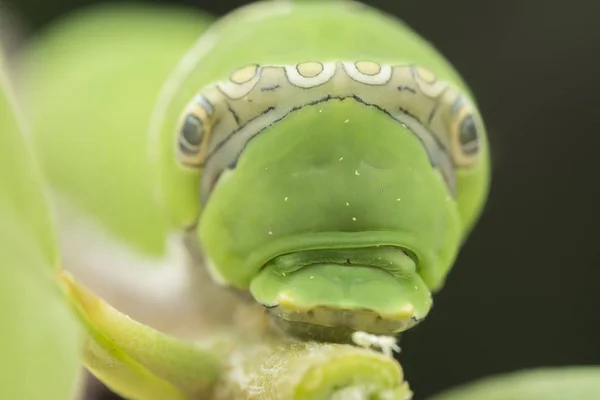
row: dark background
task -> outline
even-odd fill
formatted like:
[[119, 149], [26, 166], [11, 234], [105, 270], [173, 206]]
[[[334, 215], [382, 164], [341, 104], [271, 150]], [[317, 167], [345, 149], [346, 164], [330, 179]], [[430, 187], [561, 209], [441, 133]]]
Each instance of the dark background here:
[[[428, 1], [370, 0], [365, 2], [398, 16], [435, 44], [459, 69], [475, 93], [488, 128], [493, 154], [493, 181], [489, 201], [480, 222], [464, 248], [442, 292], [436, 297], [434, 309], [426, 321], [403, 336], [400, 358], [408, 380], [420, 399], [440, 390], [487, 375], [530, 367], [575, 364], [600, 364], [600, 191], [599, 149], [600, 145], [600, 4], [598, 0], [577, 1], [539, 0], [486, 0]], [[88, 0], [3, 0], [23, 19], [26, 36], [76, 7], [96, 2]], [[220, 15], [248, 1], [167, 1], [163, 3], [181, 3], [196, 6]]]

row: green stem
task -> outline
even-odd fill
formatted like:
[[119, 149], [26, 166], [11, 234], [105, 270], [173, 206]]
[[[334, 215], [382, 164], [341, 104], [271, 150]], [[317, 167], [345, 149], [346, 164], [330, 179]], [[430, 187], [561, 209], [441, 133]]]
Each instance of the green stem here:
[[216, 390], [215, 399], [271, 399], [276, 400], [333, 399], [337, 398], [354, 399], [409, 399], [411, 393], [403, 378], [401, 366], [391, 358], [376, 352], [348, 345], [331, 344], [312, 342], [299, 342], [273, 335], [260, 338], [254, 338], [245, 342], [232, 352], [229, 358], [228, 372]]
[[245, 399], [299, 399], [410, 399], [411, 393], [400, 366], [393, 358], [373, 351], [353, 346], [310, 342], [300, 342], [280, 335], [253, 330], [241, 330], [232, 326], [222, 327], [222, 331], [215, 331], [200, 342], [192, 343], [179, 340], [130, 319], [81, 286], [68, 273], [62, 273], [60, 277], [69, 299], [88, 332], [88, 338], [84, 351], [84, 365], [98, 378], [114, 391], [132, 400]]

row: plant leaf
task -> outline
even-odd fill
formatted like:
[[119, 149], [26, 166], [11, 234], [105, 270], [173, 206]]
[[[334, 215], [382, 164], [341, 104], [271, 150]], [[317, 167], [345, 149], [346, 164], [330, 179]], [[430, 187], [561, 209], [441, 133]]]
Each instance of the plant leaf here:
[[221, 360], [225, 359], [228, 342], [220, 342], [228, 336], [214, 336], [214, 340], [204, 346], [178, 340], [137, 322], [116, 310], [91, 292], [76, 282], [70, 274], [63, 272], [61, 278], [71, 303], [88, 333], [84, 354], [84, 364], [91, 372], [109, 387], [121, 395], [134, 400], [171, 400], [202, 399], [209, 395], [222, 370]]
[[542, 400], [588, 400], [600, 398], [600, 366], [572, 366], [570, 367], [540, 368], [485, 378], [478, 381], [455, 388], [434, 397], [430, 400]]
[[0, 304], [2, 315], [2, 325], [0, 333], [0, 374], [3, 379], [0, 389], [0, 399], [55, 400], [66, 400], [73, 391], [79, 369], [80, 339], [75, 319], [63, 300], [53, 278], [59, 258], [48, 206], [43, 191], [40, 175], [24, 136], [24, 126], [18, 119], [15, 102], [2, 63], [0, 54]]

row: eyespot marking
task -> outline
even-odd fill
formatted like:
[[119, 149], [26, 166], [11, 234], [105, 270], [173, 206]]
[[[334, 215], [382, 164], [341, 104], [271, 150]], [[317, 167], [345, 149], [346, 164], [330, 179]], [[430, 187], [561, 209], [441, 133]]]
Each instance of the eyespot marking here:
[[241, 98], [245, 96], [252, 91], [260, 79], [262, 70], [261, 66], [254, 64], [252, 64], [239, 69], [232, 73], [229, 80], [218, 84], [218, 88], [224, 95], [233, 100]]
[[460, 124], [459, 133], [459, 140], [464, 153], [470, 155], [477, 153], [478, 147], [477, 133], [474, 121], [472, 115], [465, 117]]
[[205, 156], [208, 141], [212, 128], [212, 119], [214, 108], [209, 100], [200, 95], [195, 97], [186, 109], [183, 115], [179, 130], [178, 141], [178, 152], [179, 158], [184, 165], [196, 167], [201, 165]]
[[305, 62], [297, 65], [297, 70], [300, 75], [306, 78], [313, 78], [317, 76], [322, 73], [324, 69], [323, 64], [316, 62]]
[[188, 114], [183, 125], [181, 132], [180, 140], [181, 150], [187, 153], [192, 153], [198, 150], [201, 143], [204, 132], [204, 124], [202, 120], [193, 114]]
[[451, 128], [452, 142], [452, 151], [454, 160], [457, 165], [464, 166], [472, 165], [476, 162], [479, 155], [480, 147], [480, 140], [478, 130], [477, 122], [473, 112], [462, 96], [457, 99], [452, 108], [454, 114], [453, 119], [454, 123]]
[[[293, 66], [286, 66], [285, 71], [288, 81], [293, 85], [305, 89], [319, 86], [324, 84], [331, 80], [336, 71], [336, 63], [327, 63], [323, 64], [312, 62], [306, 62]], [[315, 64], [319, 64], [322, 68], [318, 74], [314, 75], [318, 70], [318, 68]], [[308, 75], [304, 77], [303, 72]]]
[[365, 75], [371, 76], [375, 76], [381, 72], [381, 65], [377, 63], [373, 62], [365, 61], [360, 61], [356, 63], [355, 62], [356, 69], [361, 73]]
[[347, 62], [343, 63], [344, 68], [348, 76], [355, 81], [369, 85], [386, 85], [391, 80], [393, 69], [391, 65], [382, 65], [374, 62], [366, 61], [362, 61], [354, 63]]
[[255, 64], [254, 65], [250, 65], [242, 68], [236, 71], [231, 75], [230, 80], [235, 83], [240, 85], [249, 82], [256, 76], [259, 66]]

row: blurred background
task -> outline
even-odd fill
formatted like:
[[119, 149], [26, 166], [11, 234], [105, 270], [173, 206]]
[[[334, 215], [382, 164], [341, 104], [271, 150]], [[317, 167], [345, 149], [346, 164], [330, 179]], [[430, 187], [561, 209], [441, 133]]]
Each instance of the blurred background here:
[[[461, 72], [476, 95], [489, 132], [493, 159], [493, 181], [489, 201], [480, 222], [463, 249], [445, 287], [436, 299], [434, 309], [426, 321], [402, 336], [400, 360], [418, 400], [440, 390], [488, 375], [532, 367], [574, 364], [600, 364], [600, 117], [600, 22], [600, 4], [597, 0], [557, 1], [490, 0], [424, 1], [368, 0], [364, 2], [398, 16], [433, 43]], [[41, 29], [72, 10], [101, 1], [85, 0], [0, 0], [0, 32], [9, 31], [7, 47], [11, 51]], [[203, 9], [219, 16], [249, 1], [165, 0], [161, 3], [178, 4]], [[115, 398], [107, 392], [100, 399]]]

